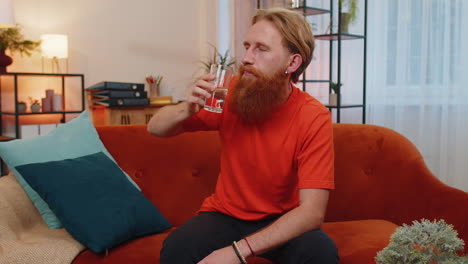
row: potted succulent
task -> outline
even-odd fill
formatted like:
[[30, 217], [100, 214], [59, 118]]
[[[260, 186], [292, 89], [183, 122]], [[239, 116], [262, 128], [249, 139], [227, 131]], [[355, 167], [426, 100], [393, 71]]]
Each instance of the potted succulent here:
[[8, 50], [12, 53], [17, 52], [21, 54], [21, 55], [25, 54], [29, 57], [33, 51], [37, 50], [41, 42], [39, 41], [25, 40], [23, 36], [20, 31], [20, 27], [17, 26], [12, 28], [0, 28], [0, 72], [6, 72], [6, 67], [13, 62], [12, 58], [5, 54], [5, 51]]
[[339, 87], [343, 85], [342, 84], [338, 84], [334, 82], [330, 82], [330, 91], [331, 91], [329, 95], [329, 105], [332, 106], [337, 106], [338, 102]]
[[34, 99], [31, 97], [29, 97], [30, 102], [30, 106], [31, 112], [35, 113], [40, 111], [41, 106], [39, 100], [35, 99]]
[[447, 224], [444, 220], [434, 221], [432, 222], [426, 219], [422, 219], [421, 222], [416, 221], [410, 226], [405, 224], [397, 229], [391, 237], [389, 245], [377, 254], [375, 259], [377, 264], [419, 263], [457, 264], [468, 263], [468, 257], [458, 255], [457, 252], [463, 252], [464, 248], [464, 241], [457, 237], [458, 233], [454, 230], [452, 225]]

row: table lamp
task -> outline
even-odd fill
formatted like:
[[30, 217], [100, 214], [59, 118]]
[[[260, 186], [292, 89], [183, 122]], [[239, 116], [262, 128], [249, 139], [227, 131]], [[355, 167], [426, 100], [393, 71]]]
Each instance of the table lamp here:
[[[60, 73], [59, 59], [68, 59], [68, 38], [66, 35], [56, 34], [45, 34], [41, 36], [41, 42], [42, 58], [52, 59], [52, 69], [54, 72], [54, 66], [55, 64], [58, 73]], [[66, 65], [67, 67], [66, 72], [68, 72], [68, 60], [66, 60]], [[43, 61], [43, 70], [44, 68], [44, 59]]]

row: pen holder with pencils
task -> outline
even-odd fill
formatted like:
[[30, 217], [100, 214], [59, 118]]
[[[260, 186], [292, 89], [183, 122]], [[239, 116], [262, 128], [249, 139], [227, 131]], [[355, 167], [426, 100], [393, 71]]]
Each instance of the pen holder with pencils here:
[[159, 84], [155, 83], [149, 85], [149, 97], [158, 97], [159, 95]]
[[150, 97], [156, 97], [160, 96], [160, 92], [159, 90], [160, 84], [163, 78], [163, 77], [159, 75], [155, 77], [151, 75], [146, 77], [146, 80], [149, 86], [149, 92], [148, 90], [149, 96]]

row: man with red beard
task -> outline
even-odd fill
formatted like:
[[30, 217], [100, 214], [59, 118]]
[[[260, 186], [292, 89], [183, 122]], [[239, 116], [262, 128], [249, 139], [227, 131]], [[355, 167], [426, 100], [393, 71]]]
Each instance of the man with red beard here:
[[198, 214], [171, 233], [164, 243], [160, 263], [165, 264], [230, 264], [247, 263], [248, 258], [256, 255], [281, 264], [338, 263], [337, 250], [333, 242], [320, 228], [324, 218], [330, 189], [334, 189], [333, 166], [334, 158], [332, 138], [332, 126], [329, 111], [314, 98], [293, 86], [311, 61], [314, 47], [314, 41], [311, 29], [303, 17], [295, 12], [284, 9], [257, 10], [244, 42], [245, 52], [237, 79], [231, 89], [222, 113], [209, 112], [203, 109], [204, 102], [213, 90], [212, 75], [203, 76], [191, 89], [186, 101], [177, 105], [163, 108], [153, 117], [148, 126], [148, 131], [157, 136], [165, 137], [196, 130], [219, 130], [223, 149], [221, 156], [221, 167], [215, 192], [204, 201]]

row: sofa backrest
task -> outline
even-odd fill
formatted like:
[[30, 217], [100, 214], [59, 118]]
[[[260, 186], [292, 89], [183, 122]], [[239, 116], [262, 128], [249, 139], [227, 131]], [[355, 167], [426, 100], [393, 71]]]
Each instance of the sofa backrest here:
[[129, 125], [125, 126], [110, 126], [96, 127], [101, 139], [106, 147], [113, 156], [121, 168], [129, 174], [141, 188], [144, 195], [155, 204], [164, 216], [175, 226], [179, 225], [187, 220], [197, 212], [204, 198], [211, 194], [214, 189], [219, 170], [219, 159], [221, 151], [219, 137], [217, 132], [201, 132], [187, 133], [171, 138], [160, 138], [150, 135], [144, 125]]
[[[325, 221], [338, 221], [375, 218], [399, 221], [393, 216], [401, 213], [402, 209], [397, 207], [399, 203], [411, 203], [411, 198], [417, 195], [414, 188], [422, 176], [427, 177], [435, 184], [440, 184], [427, 169], [419, 152], [407, 139], [392, 130], [371, 125], [334, 124], [335, 174], [336, 189], [331, 193]], [[144, 125], [134, 125], [132, 126], [109, 126], [97, 128], [102, 141], [119, 164], [139, 185], [144, 193], [174, 225], [179, 225], [196, 213], [203, 199], [213, 192], [219, 170], [219, 158], [221, 151], [220, 141], [217, 132], [200, 132], [188, 133], [170, 138], [159, 138], [149, 134]]]
[[425, 164], [422, 156], [415, 146], [406, 138], [400, 134], [390, 129], [373, 125], [351, 124], [334, 124], [335, 174], [335, 190], [331, 191], [327, 212], [326, 221], [338, 221], [368, 219], [385, 219], [399, 224], [430, 216], [429, 212], [426, 207], [421, 205], [427, 194], [433, 193], [433, 190], [449, 188], [434, 176], [429, 170]]

